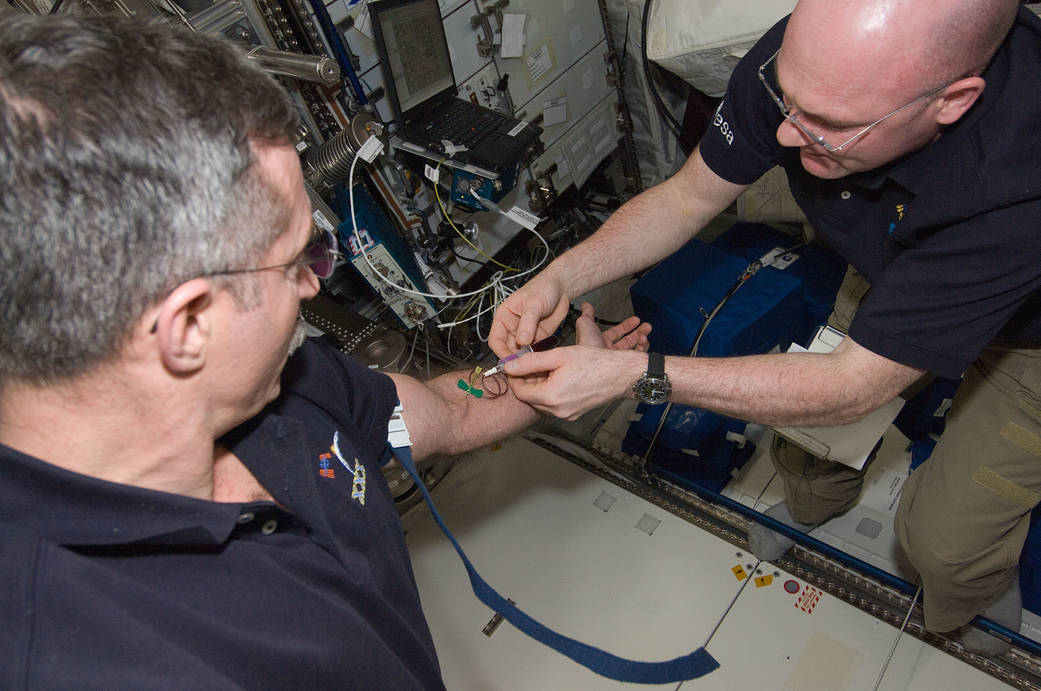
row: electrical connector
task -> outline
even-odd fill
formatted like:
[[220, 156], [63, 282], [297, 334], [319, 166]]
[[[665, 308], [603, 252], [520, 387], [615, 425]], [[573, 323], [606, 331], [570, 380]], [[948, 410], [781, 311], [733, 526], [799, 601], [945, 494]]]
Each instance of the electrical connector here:
[[451, 158], [455, 153], [468, 151], [468, 147], [464, 145], [457, 145], [446, 139], [442, 139], [441, 142], [446, 157]]
[[372, 163], [374, 159], [384, 151], [384, 145], [375, 135], [371, 135], [358, 151], [357, 155], [367, 163]]

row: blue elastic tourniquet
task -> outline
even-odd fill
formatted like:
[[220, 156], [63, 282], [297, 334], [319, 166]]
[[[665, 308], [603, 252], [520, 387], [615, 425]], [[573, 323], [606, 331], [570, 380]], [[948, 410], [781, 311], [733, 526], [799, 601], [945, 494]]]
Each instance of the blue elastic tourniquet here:
[[493, 589], [477, 572], [435, 508], [431, 497], [417, 471], [408, 446], [391, 449], [409, 473], [425, 499], [435, 520], [459, 555], [468, 573], [474, 593], [481, 602], [502, 616], [520, 631], [559, 652], [596, 673], [615, 680], [633, 683], [657, 684], [684, 681], [702, 676], [720, 667], [718, 662], [702, 647], [684, 656], [662, 662], [646, 662], [624, 659], [552, 631], [523, 612]]

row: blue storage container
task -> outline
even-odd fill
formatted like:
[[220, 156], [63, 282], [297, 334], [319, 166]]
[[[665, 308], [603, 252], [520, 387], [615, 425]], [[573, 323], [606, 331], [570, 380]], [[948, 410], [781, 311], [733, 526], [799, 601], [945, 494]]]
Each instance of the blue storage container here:
[[[761, 272], [778, 272], [798, 279], [803, 285], [804, 307], [800, 323], [792, 340], [804, 346], [808, 345], [818, 327], [827, 321], [833, 308], [836, 295], [846, 271], [847, 263], [839, 254], [827, 247], [816, 243], [796, 248], [792, 254], [798, 255], [798, 259], [784, 268], [764, 267]], [[787, 249], [799, 243], [798, 239], [763, 224], [737, 223], [727, 230], [714, 241], [713, 245], [748, 262], [758, 259], [774, 248]]]
[[[694, 239], [648, 272], [633, 285], [630, 291], [635, 313], [654, 326], [649, 341], [653, 350], [672, 355], [687, 355], [705, 318], [744, 272], [749, 262], [713, 246]], [[760, 271], [735, 293], [706, 329], [698, 351], [699, 356], [745, 355], [766, 352], [777, 346], [787, 349], [799, 324], [804, 302], [802, 283], [796, 278], [782, 273]]]
[[[847, 265], [837, 254], [823, 247], [809, 246], [796, 250], [801, 257], [783, 270], [766, 266], [734, 293], [707, 327], [698, 349], [698, 356], [715, 357], [764, 353], [775, 349], [785, 351], [792, 342], [807, 344], [818, 326], [827, 320]], [[709, 314], [743, 274], [748, 265], [776, 247], [789, 248], [797, 241], [767, 225], [738, 223], [710, 245], [694, 239], [639, 279], [630, 290], [635, 313], [655, 327], [650, 337], [652, 349], [669, 355], [688, 355], [696, 335]], [[650, 468], [678, 482], [719, 492], [754, 450], [753, 442], [737, 443], [726, 438], [729, 432], [742, 433], [746, 422], [697, 408], [674, 405], [649, 459]], [[644, 456], [664, 408], [641, 406], [642, 419], [630, 426], [622, 447], [627, 454]]]
[[[731, 471], [742, 466], [754, 452], [755, 446], [751, 441], [739, 443], [726, 438], [729, 432], [741, 433], [747, 423], [736, 419], [725, 417], [703, 409], [674, 404], [648, 461], [652, 472], [665, 473], [682, 484], [693, 485], [717, 493], [723, 489], [731, 477]], [[640, 420], [630, 425], [622, 444], [623, 451], [628, 454], [641, 457], [645, 454], [666, 407], [640, 404], [636, 411], [642, 415]]]

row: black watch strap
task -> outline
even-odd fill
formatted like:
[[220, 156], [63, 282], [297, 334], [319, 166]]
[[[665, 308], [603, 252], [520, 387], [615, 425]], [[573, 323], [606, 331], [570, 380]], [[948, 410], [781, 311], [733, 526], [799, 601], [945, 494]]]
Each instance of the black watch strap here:
[[660, 353], [648, 352], [648, 361], [647, 376], [661, 378], [665, 376], [665, 356]]

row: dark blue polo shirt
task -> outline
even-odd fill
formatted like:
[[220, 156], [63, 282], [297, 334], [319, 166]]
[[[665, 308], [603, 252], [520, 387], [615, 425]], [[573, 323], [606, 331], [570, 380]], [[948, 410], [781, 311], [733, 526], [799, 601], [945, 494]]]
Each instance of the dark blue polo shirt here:
[[[112, 483], [73, 473], [0, 445], [0, 687], [7, 689], [388, 689], [443, 688], [434, 648], [421, 608], [397, 512], [377, 462], [386, 443], [387, 422], [396, 398], [393, 384], [319, 341], [310, 340], [290, 359], [283, 376], [283, 394], [261, 414], [224, 439], [285, 510], [269, 502], [247, 504], [217, 503]], [[154, 439], [158, 453], [164, 440]]]
[[720, 176], [737, 184], [750, 184], [775, 164], [785, 167], [793, 194], [819, 236], [841, 253], [873, 285], [851, 325], [850, 334], [859, 344], [892, 360], [955, 378], [995, 339], [1032, 346], [1041, 344], [1041, 20], [1022, 6], [1013, 29], [984, 73], [986, 90], [970, 111], [926, 148], [876, 170], [828, 182], [807, 174], [799, 160], [798, 149], [780, 146], [774, 134], [783, 118], [757, 77], [757, 69], [779, 48], [787, 20], [780, 21], [750, 50], [734, 71], [726, 95], [699, 147], [707, 165]]

